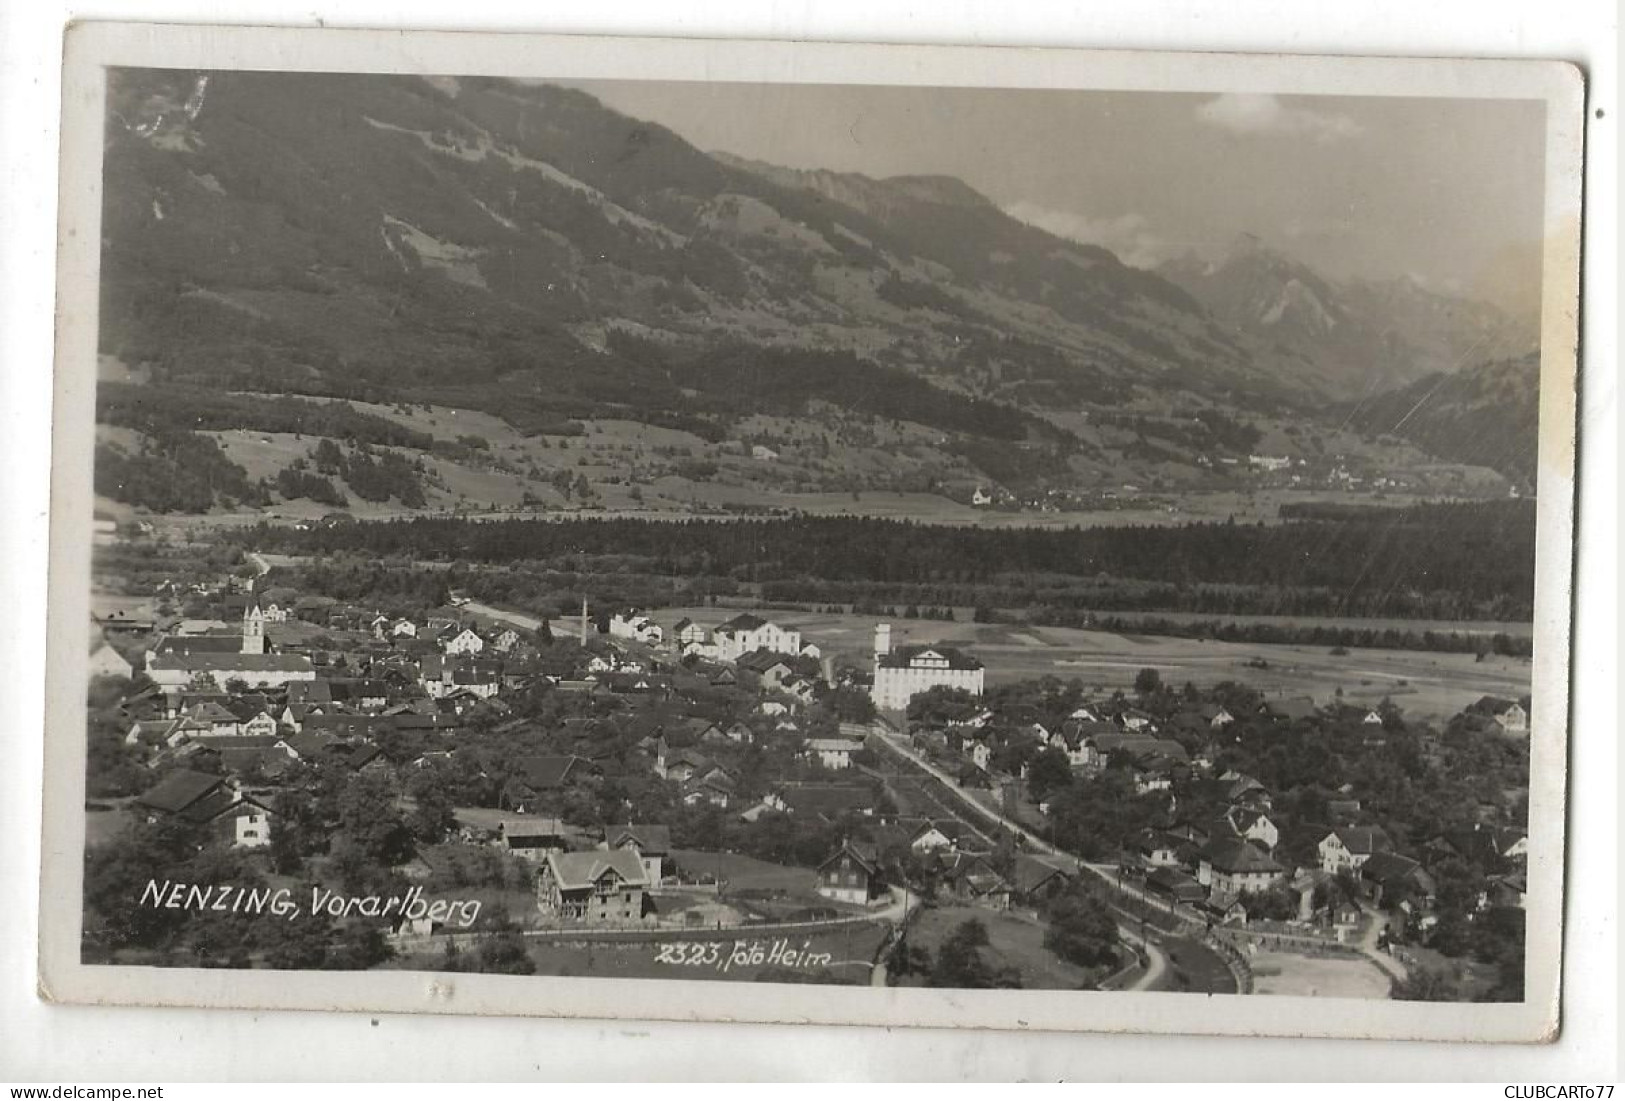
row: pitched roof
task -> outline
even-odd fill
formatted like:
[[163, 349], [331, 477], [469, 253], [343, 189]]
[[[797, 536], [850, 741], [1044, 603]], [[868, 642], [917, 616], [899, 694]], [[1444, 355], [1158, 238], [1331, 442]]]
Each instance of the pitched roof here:
[[1259, 847], [1247, 841], [1239, 839], [1220, 839], [1212, 841], [1201, 850], [1201, 859], [1210, 864], [1214, 869], [1229, 873], [1273, 873], [1285, 870]]
[[1294, 697], [1286, 699], [1269, 701], [1266, 705], [1273, 714], [1279, 717], [1291, 720], [1295, 720], [1310, 717], [1316, 714], [1318, 709], [1313, 700], [1308, 697]]
[[720, 624], [716, 629], [716, 634], [733, 633], [739, 631], [752, 631], [767, 625], [768, 621], [749, 613], [742, 613]]
[[654, 824], [628, 824], [611, 827], [607, 832], [606, 837], [611, 848], [620, 848], [630, 841], [636, 843], [640, 850], [647, 853], [665, 853], [671, 850], [671, 832], [669, 826]]
[[258, 673], [281, 672], [313, 672], [314, 667], [308, 658], [300, 655], [227, 653], [223, 654], [167, 654], [155, 656], [148, 667], [154, 670], [174, 670], [187, 673], [206, 672], [251, 672]]
[[881, 668], [910, 668], [917, 659], [934, 656], [945, 660], [949, 669], [967, 671], [977, 670], [984, 667], [979, 660], [954, 647], [939, 646], [913, 645], [900, 647], [879, 658], [878, 663]]
[[564, 889], [581, 889], [591, 887], [607, 874], [613, 873], [629, 886], [649, 886], [649, 881], [641, 862], [633, 852], [621, 849], [611, 849], [564, 853], [552, 852], [547, 856], [547, 866], [558, 885]]
[[1389, 850], [1392, 845], [1391, 839], [1381, 827], [1373, 826], [1340, 826], [1332, 832], [1349, 852], [1355, 854], [1373, 854]]
[[1015, 857], [1012, 876], [1013, 884], [1017, 892], [1023, 894], [1030, 893], [1056, 877], [1071, 879], [1073, 874], [1050, 860], [1036, 854], [1022, 853]]
[[227, 635], [167, 636], [159, 640], [153, 650], [156, 655], [176, 655], [181, 656], [211, 654], [231, 654], [240, 653], [242, 649], [242, 639], [239, 632]]
[[820, 870], [844, 856], [849, 856], [867, 872], [873, 876], [879, 869], [879, 855], [877, 847], [871, 843], [846, 839], [838, 849], [818, 865]]
[[563, 786], [572, 773], [585, 761], [581, 758], [573, 755], [531, 756], [514, 758], [514, 762], [519, 778], [531, 788], [537, 790], [552, 790]]
[[530, 815], [508, 815], [498, 821], [498, 831], [509, 844], [516, 838], [562, 838], [568, 836], [569, 830], [563, 820], [558, 818]]
[[776, 666], [783, 666], [787, 669], [791, 668], [784, 655], [765, 649], [759, 649], [743, 655], [737, 659], [737, 665], [741, 667], [759, 674], [764, 674]]
[[836, 738], [815, 738], [809, 740], [805, 743], [808, 750], [815, 752], [838, 752], [853, 753], [861, 751], [864, 747], [862, 742], [848, 739]]
[[225, 783], [222, 777], [183, 769], [172, 773], [153, 788], [137, 798], [137, 802], [152, 809], [177, 814], [185, 810]]
[[826, 816], [874, 808], [876, 801], [873, 792], [861, 786], [847, 785], [807, 785], [787, 787], [780, 792], [780, 798], [792, 811]]

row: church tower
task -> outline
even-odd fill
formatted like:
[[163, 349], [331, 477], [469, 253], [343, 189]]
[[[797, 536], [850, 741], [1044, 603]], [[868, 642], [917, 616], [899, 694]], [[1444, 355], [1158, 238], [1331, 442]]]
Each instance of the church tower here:
[[244, 612], [242, 626], [242, 653], [258, 655], [265, 653], [265, 642], [264, 633], [265, 617], [260, 605], [257, 592], [251, 584], [248, 600]]

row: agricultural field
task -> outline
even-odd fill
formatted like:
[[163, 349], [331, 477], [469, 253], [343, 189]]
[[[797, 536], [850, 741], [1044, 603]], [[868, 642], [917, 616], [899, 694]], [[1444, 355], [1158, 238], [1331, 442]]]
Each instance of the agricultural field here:
[[[1165, 682], [1209, 687], [1223, 681], [1241, 681], [1270, 696], [1307, 695], [1324, 705], [1341, 689], [1348, 703], [1375, 704], [1387, 697], [1416, 717], [1448, 718], [1486, 694], [1515, 698], [1530, 692], [1531, 668], [1528, 659], [1421, 651], [1354, 649], [1339, 655], [1324, 647], [1141, 636], [1083, 629], [919, 620], [892, 620], [892, 646], [915, 644], [955, 645], [972, 651], [986, 666], [989, 686], [1048, 676], [1076, 679], [1101, 692], [1130, 689], [1139, 669], [1156, 668]], [[764, 611], [777, 622], [796, 629], [837, 659], [866, 665], [871, 657], [875, 617], [836, 613]], [[651, 616], [668, 629], [683, 617], [712, 626], [736, 613], [736, 609], [691, 606], [656, 610]]]

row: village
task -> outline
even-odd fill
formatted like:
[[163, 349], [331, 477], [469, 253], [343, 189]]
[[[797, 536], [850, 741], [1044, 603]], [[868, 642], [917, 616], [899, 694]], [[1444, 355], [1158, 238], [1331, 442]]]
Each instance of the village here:
[[[462, 903], [342, 915], [366, 951], [326, 954], [324, 966], [404, 965], [570, 973], [584, 952], [590, 974], [782, 978], [783, 959], [808, 959], [816, 982], [952, 982], [942, 966], [962, 925], [991, 929], [990, 958], [1011, 963], [997, 983], [972, 969], [965, 983], [1402, 996], [1423, 977], [1474, 992], [1512, 981], [1501, 942], [1520, 932], [1528, 841], [1517, 803], [1488, 794], [1442, 806], [1424, 793], [1423, 776], [1486, 793], [1514, 788], [1519, 758], [1527, 762], [1528, 701], [1485, 697], [1437, 731], [1393, 706], [1265, 697], [1235, 682], [1202, 691], [1166, 685], [1148, 668], [1125, 693], [1047, 678], [989, 687], [977, 655], [952, 645], [894, 645], [892, 623], [876, 621], [868, 661], [837, 660], [796, 628], [751, 612], [721, 611], [710, 625], [627, 607], [549, 622], [475, 612], [463, 598], [412, 613], [296, 592], [269, 570], [192, 587], [185, 604], [209, 616], [102, 614], [93, 627], [86, 952], [188, 962], [202, 943], [174, 913], [131, 930], [95, 877], [122, 884], [155, 843], [206, 870], [369, 897], [447, 896]], [[233, 966], [286, 966], [288, 933], [247, 931], [230, 954]], [[768, 937], [759, 968], [729, 950], [684, 952], [684, 943], [734, 944], [739, 936]], [[1098, 918], [1086, 948], [1057, 934], [1085, 903]]]

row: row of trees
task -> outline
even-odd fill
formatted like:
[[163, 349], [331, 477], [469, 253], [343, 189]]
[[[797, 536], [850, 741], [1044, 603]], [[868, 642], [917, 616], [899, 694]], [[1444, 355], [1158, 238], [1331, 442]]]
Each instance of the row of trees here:
[[1131, 526], [1084, 529], [976, 529], [850, 517], [658, 523], [627, 518], [479, 523], [446, 517], [360, 524], [302, 532], [266, 526], [235, 535], [270, 549], [326, 554], [346, 551], [492, 564], [592, 562], [613, 557], [619, 570], [670, 578], [718, 577], [759, 584], [766, 599], [814, 603], [874, 600], [921, 605], [1053, 606], [1058, 609], [1134, 608], [1239, 613], [1379, 615], [1451, 619], [1526, 619], [1532, 611], [1534, 516], [1532, 501], [1420, 505], [1373, 515], [1269, 525], [1209, 523], [1172, 527]]

